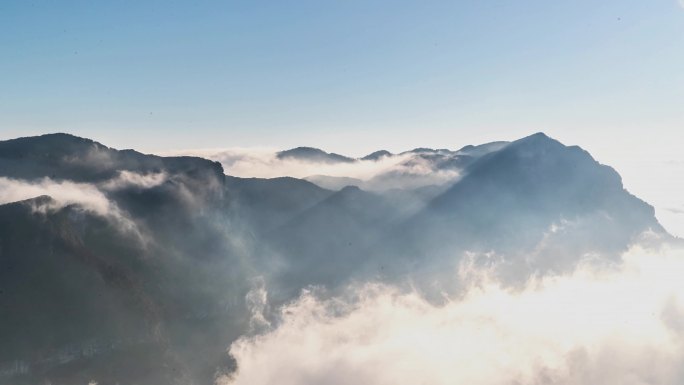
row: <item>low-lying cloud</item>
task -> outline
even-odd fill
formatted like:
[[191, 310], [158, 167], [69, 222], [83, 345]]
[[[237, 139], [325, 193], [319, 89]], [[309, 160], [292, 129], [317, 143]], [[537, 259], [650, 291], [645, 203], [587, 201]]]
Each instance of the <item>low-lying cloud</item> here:
[[30, 199], [40, 196], [49, 196], [55, 201], [54, 208], [59, 208], [73, 204], [77, 204], [94, 213], [103, 216], [122, 216], [121, 212], [115, 203], [106, 196], [106, 192], [135, 187], [147, 189], [160, 185], [168, 179], [168, 175], [164, 172], [148, 174], [142, 174], [126, 171], [121, 171], [115, 177], [100, 183], [82, 183], [63, 180], [56, 180], [46, 177], [35, 180], [29, 180], [0, 177], [0, 204], [8, 203]]
[[0, 204], [4, 204], [31, 199], [42, 196], [49, 196], [51, 200], [34, 206], [34, 210], [41, 211], [47, 210], [51, 211], [56, 210], [72, 205], [77, 205], [81, 208], [92, 213], [109, 219], [115, 224], [119, 230], [133, 234], [143, 244], [148, 242], [142, 234], [136, 223], [113, 201], [107, 197], [106, 192], [133, 186], [138, 186], [146, 188], [162, 183], [166, 178], [165, 174], [144, 175], [123, 171], [115, 178], [98, 184], [80, 183], [62, 180], [55, 180], [46, 177], [36, 180], [25, 180], [0, 177]]
[[532, 279], [523, 289], [509, 289], [495, 280], [485, 269], [463, 268], [459, 279], [470, 283], [465, 291], [440, 305], [432, 304], [415, 292], [404, 292], [390, 286], [367, 284], [350, 289], [349, 295], [343, 298], [324, 299], [312, 291], [305, 292], [299, 299], [281, 310], [279, 326], [264, 334], [240, 339], [230, 346], [230, 354], [237, 360], [238, 370], [234, 376], [221, 378], [217, 383], [241, 385], [282, 384], [364, 384], [371, 385], [432, 384], [512, 385], [553, 384], [615, 384], [632, 385], [655, 384], [681, 384], [684, 379], [684, 289], [681, 273], [684, 269], [684, 251], [668, 248], [657, 253], [635, 247], [623, 256], [625, 261], [616, 267], [583, 265], [571, 274]]
[[410, 158], [408, 155], [393, 157], [383, 157], [376, 161], [364, 161], [332, 163], [308, 161], [292, 158], [277, 158], [277, 150], [261, 148], [231, 148], [215, 150], [193, 150], [181, 151], [176, 155], [190, 155], [199, 156], [220, 162], [229, 175], [241, 177], [250, 177], [269, 178], [286, 176], [298, 178], [303, 178], [313, 175], [325, 175], [337, 177], [346, 177], [362, 179], [368, 179]]
[[145, 174], [141, 174], [124, 170], [119, 172], [117, 176], [100, 184], [101, 189], [112, 191], [132, 187], [147, 189], [160, 185], [168, 179], [168, 175], [164, 172]]
[[[343, 162], [335, 163], [311, 161], [292, 158], [278, 158], [276, 149], [251, 149], [233, 148], [218, 150], [190, 150], [171, 153], [163, 155], [187, 155], [204, 157], [221, 163], [226, 173], [231, 176], [264, 178], [289, 177], [308, 179], [324, 188], [338, 189], [350, 184], [354, 184], [365, 189], [378, 191], [394, 188], [414, 188], [429, 185], [437, 185], [452, 181], [459, 176], [458, 170], [437, 170], [429, 161], [411, 153], [381, 157], [376, 160], [357, 160], [353, 162]], [[346, 178], [337, 180], [333, 178]]]
[[79, 204], [84, 208], [102, 216], [113, 215], [118, 215], [120, 210], [106, 197], [104, 193], [94, 185], [85, 183], [79, 183], [67, 181], [58, 181], [48, 178], [44, 178], [34, 181], [30, 181], [0, 177], [0, 204], [8, 203], [30, 199], [40, 196], [46, 195], [51, 197], [55, 202], [55, 208], [59, 208], [73, 204]]

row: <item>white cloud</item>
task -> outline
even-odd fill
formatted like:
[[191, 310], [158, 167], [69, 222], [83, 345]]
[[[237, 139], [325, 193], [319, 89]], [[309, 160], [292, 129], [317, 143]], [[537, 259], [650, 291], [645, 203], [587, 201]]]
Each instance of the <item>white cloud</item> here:
[[164, 172], [145, 174], [141, 174], [128, 171], [120, 171], [116, 177], [106, 181], [101, 184], [100, 187], [105, 190], [118, 190], [123, 188], [132, 187], [151, 188], [160, 185], [166, 181], [169, 176]]
[[265, 287], [265, 282], [263, 277], [257, 277], [252, 281], [253, 287], [245, 296], [245, 301], [250, 311], [250, 329], [252, 332], [257, 331], [261, 331], [271, 326], [270, 322], [265, 315], [268, 309], [268, 293]]
[[63, 207], [72, 204], [78, 204], [91, 211], [104, 216], [111, 214], [118, 210], [96, 186], [90, 184], [65, 181], [55, 181], [49, 178], [45, 178], [32, 182], [22, 180], [0, 177], [0, 204], [8, 203], [23, 200], [34, 198], [42, 195], [47, 195], [54, 199], [57, 203], [58, 207]]
[[406, 158], [384, 158], [378, 161], [361, 161], [349, 163], [329, 163], [309, 162], [290, 158], [282, 159], [276, 157], [277, 150], [262, 148], [230, 148], [218, 150], [195, 150], [181, 151], [178, 155], [195, 155], [221, 162], [227, 174], [240, 177], [254, 177], [267, 178], [287, 176], [301, 178], [313, 175], [343, 176], [363, 179], [367, 179]]
[[654, 384], [681, 384], [684, 380], [684, 284], [680, 274], [684, 269], [684, 252], [670, 249], [656, 256], [637, 248], [624, 256], [626, 262], [620, 267], [611, 269], [583, 266], [570, 275], [549, 277], [531, 282], [522, 290], [505, 289], [484, 272], [467, 270], [463, 279], [474, 282], [464, 294], [440, 306], [429, 303], [416, 293], [404, 293], [387, 286], [367, 285], [353, 290], [354, 300], [340, 298], [324, 300], [309, 292], [294, 303], [282, 309], [282, 323], [267, 334], [238, 340], [229, 349], [240, 367], [233, 379], [221, 378], [218, 383], [259, 385], [264, 384], [365, 384], [369, 385], [448, 384], [492, 385], [497, 384], [616, 384], [631, 385]]
[[[305, 161], [291, 158], [281, 159], [276, 157], [277, 150], [262, 148], [234, 148], [218, 150], [190, 150], [163, 154], [167, 155], [190, 155], [203, 157], [222, 163], [225, 171], [228, 175], [240, 177], [249, 177], [268, 178], [288, 176], [298, 178], [305, 178], [313, 176], [345, 177], [359, 179], [364, 182], [360, 187], [370, 190], [382, 190], [391, 188], [414, 187], [439, 184], [454, 180], [460, 174], [455, 170], [436, 170], [428, 161], [413, 154], [408, 153], [391, 157], [383, 157], [377, 160], [359, 160], [355, 162], [329, 163]], [[333, 182], [322, 186], [336, 189], [344, 187], [344, 183], [338, 186]], [[382, 175], [382, 179], [372, 179]]]
[[4, 204], [33, 198], [45, 195], [50, 196], [54, 201], [33, 209], [38, 210], [56, 210], [72, 204], [77, 204], [82, 208], [95, 214], [114, 220], [122, 231], [129, 232], [135, 234], [141, 242], [146, 242], [136, 225], [115, 203], [109, 200], [106, 196], [96, 185], [85, 183], [78, 183], [67, 181], [58, 181], [47, 178], [31, 181], [0, 177], [0, 204]]

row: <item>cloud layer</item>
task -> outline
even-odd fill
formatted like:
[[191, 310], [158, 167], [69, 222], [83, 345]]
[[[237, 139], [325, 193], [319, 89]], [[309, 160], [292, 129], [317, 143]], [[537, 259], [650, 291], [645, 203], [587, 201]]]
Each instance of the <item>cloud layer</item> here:
[[230, 148], [226, 149], [188, 150], [163, 155], [178, 155], [199, 156], [220, 162], [228, 175], [240, 177], [248, 177], [269, 178], [287, 176], [298, 178], [302, 178], [312, 175], [324, 175], [365, 179], [369, 178], [391, 166], [397, 163], [399, 159], [385, 158], [377, 162], [371, 161], [362, 161], [350, 163], [324, 163], [304, 161], [293, 158], [278, 159], [276, 155], [278, 150], [264, 148]]
[[282, 308], [280, 325], [266, 334], [238, 340], [229, 349], [238, 362], [238, 373], [232, 378], [220, 378], [219, 383], [240, 385], [283, 384], [366, 384], [371, 385], [432, 384], [515, 385], [550, 384], [680, 384], [684, 379], [684, 284], [680, 277], [684, 267], [684, 251], [669, 249], [655, 255], [642, 249], [634, 249], [625, 255], [622, 266], [609, 268], [585, 265], [569, 275], [547, 277], [531, 281], [521, 290], [504, 289], [486, 270], [463, 269], [459, 278], [471, 283], [465, 292], [441, 305], [430, 304], [418, 294], [380, 285], [365, 285], [353, 288], [345, 298], [324, 299], [309, 290], [295, 302]]
[[34, 198], [43, 195], [48, 195], [56, 201], [56, 208], [63, 207], [72, 204], [78, 204], [82, 206], [86, 209], [103, 216], [112, 215], [118, 215], [118, 209], [94, 184], [78, 183], [67, 181], [56, 181], [46, 177], [36, 181], [29, 181], [0, 177], [0, 204], [9, 203]]
[[160, 184], [167, 180], [167, 175], [163, 173], [144, 175], [126, 171], [121, 171], [116, 177], [98, 184], [80, 183], [62, 180], [55, 180], [46, 177], [36, 180], [26, 180], [0, 177], [0, 205], [35, 198], [41, 196], [49, 196], [53, 200], [34, 207], [37, 211], [50, 210], [57, 210], [70, 205], [77, 205], [84, 209], [102, 217], [110, 219], [121, 231], [130, 233], [143, 243], [148, 242], [142, 234], [134, 220], [113, 201], [107, 197], [106, 193], [126, 188], [134, 187], [149, 188]]
[[[221, 163], [228, 175], [240, 177], [251, 177], [264, 178], [285, 177], [306, 178], [320, 176], [333, 177], [327, 181], [320, 177], [309, 179], [325, 188], [338, 189], [352, 183], [369, 190], [381, 190], [393, 188], [418, 187], [428, 185], [437, 185], [455, 180], [459, 174], [457, 170], [437, 170], [429, 161], [411, 153], [382, 157], [376, 160], [358, 160], [354, 162], [328, 163], [289, 158], [281, 159], [276, 156], [277, 151], [270, 149], [249, 149], [234, 148], [217, 150], [190, 150], [163, 154], [167, 155], [188, 155], [204, 157]], [[332, 178], [347, 178], [360, 180], [352, 182], [341, 180], [335, 182]]]

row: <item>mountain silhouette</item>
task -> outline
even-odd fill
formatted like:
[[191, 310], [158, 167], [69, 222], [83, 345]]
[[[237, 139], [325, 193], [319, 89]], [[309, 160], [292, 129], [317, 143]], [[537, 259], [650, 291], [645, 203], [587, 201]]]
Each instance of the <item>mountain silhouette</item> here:
[[292, 159], [312, 162], [327, 163], [350, 163], [355, 161], [355, 159], [333, 153], [328, 153], [320, 149], [308, 147], [298, 147], [289, 150], [281, 151], [276, 154], [277, 158], [282, 159]]

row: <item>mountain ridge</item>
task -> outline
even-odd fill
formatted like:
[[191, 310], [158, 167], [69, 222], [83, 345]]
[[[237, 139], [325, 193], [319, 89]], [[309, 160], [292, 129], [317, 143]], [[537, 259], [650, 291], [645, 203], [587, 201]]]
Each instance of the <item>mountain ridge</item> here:
[[[438, 298], [459, 282], [454, 273], [465, 257], [494, 254], [503, 258], [496, 271], [510, 286], [550, 272], [572, 271], [589, 254], [606, 263], [616, 263], [624, 250], [649, 231], [667, 240], [667, 233], [658, 222], [651, 207], [625, 190], [618, 172], [597, 162], [588, 152], [538, 133], [518, 140], [447, 150], [419, 149], [401, 159], [404, 163], [373, 181], [386, 188], [368, 192], [353, 179], [339, 179], [339, 188], [326, 189], [298, 177], [244, 178], [227, 175], [218, 163], [195, 157], [166, 158], [110, 148], [93, 141], [64, 134], [0, 142], [0, 190], [27, 188], [33, 198], [0, 205], [0, 309], [10, 309], [0, 321], [0, 340], [6, 342], [0, 353], [0, 383], [70, 385], [78, 383], [166, 385], [211, 384], [217, 373], [232, 373], [236, 366], [224, 350], [234, 341], [253, 332], [253, 294], [267, 289], [264, 317], [314, 284], [334, 293], [353, 282], [377, 282], [409, 286]], [[402, 183], [433, 175], [444, 174], [448, 177], [417, 184]], [[67, 182], [78, 183], [65, 199]], [[102, 210], [92, 210], [93, 198], [93, 193]], [[37, 306], [42, 310], [38, 319], [32, 311]], [[382, 159], [398, 155], [378, 153]]]

